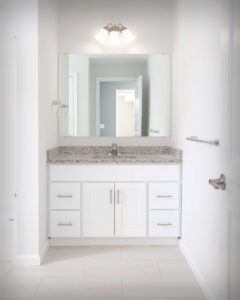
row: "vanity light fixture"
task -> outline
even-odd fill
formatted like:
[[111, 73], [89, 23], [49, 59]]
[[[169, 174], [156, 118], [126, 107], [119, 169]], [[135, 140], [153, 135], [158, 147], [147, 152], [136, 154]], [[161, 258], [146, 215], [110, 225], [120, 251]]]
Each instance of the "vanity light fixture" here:
[[104, 27], [95, 35], [95, 39], [101, 43], [103, 44], [116, 45], [120, 45], [121, 43], [125, 44], [129, 44], [131, 42], [136, 38], [129, 30], [120, 23], [118, 25], [110, 23], [108, 25]]

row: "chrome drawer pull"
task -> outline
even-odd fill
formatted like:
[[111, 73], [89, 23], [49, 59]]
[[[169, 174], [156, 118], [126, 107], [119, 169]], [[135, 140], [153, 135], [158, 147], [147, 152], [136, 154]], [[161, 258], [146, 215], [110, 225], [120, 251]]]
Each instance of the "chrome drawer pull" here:
[[57, 195], [57, 198], [72, 198], [72, 195], [63, 195], [59, 194], [61, 195]]
[[172, 198], [174, 196], [170, 195], [157, 195], [157, 198]]
[[157, 226], [173, 226], [173, 224], [171, 223], [157, 223]]
[[70, 223], [58, 223], [57, 226], [72, 226], [74, 224]]

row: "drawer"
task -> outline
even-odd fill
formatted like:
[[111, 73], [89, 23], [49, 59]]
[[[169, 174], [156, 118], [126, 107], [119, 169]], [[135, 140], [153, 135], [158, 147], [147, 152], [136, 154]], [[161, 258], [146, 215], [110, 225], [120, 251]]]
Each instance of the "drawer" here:
[[157, 183], [150, 183], [149, 186], [149, 209], [179, 209], [179, 184], [177, 183], [170, 183], [161, 182]]
[[149, 236], [152, 237], [178, 237], [179, 235], [179, 212], [177, 211], [169, 211], [165, 210], [167, 211], [150, 211], [149, 214]]
[[80, 183], [51, 183], [50, 186], [50, 209], [54, 210], [55, 209], [75, 209], [79, 210], [80, 208]]
[[50, 231], [50, 237], [80, 237], [80, 212], [78, 211], [51, 211], [50, 214]]

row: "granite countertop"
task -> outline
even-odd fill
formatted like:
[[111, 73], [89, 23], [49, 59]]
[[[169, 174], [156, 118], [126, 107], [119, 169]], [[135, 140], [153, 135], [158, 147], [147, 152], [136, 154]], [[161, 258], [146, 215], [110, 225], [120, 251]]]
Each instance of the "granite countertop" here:
[[68, 147], [64, 146], [65, 147], [58, 147], [47, 151], [47, 163], [52, 164], [182, 164], [182, 151], [166, 146], [119, 146], [118, 149], [120, 156], [109, 156], [108, 153], [111, 149], [111, 146], [107, 147], [99, 146], [73, 146]]

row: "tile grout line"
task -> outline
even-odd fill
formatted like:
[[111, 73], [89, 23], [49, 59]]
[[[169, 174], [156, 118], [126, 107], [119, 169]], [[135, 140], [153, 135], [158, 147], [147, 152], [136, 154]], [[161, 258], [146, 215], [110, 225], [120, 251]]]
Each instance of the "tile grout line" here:
[[38, 286], [35, 291], [33, 295], [33, 298], [36, 298], [37, 294], [37, 293], [39, 290], [42, 282], [44, 278], [42, 277], [40, 277], [39, 285]]

